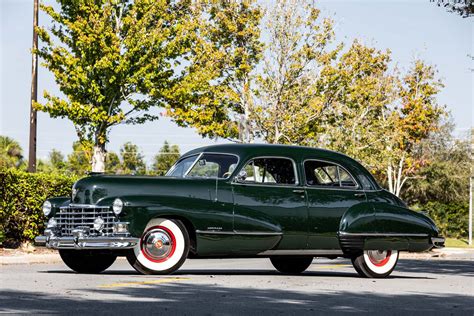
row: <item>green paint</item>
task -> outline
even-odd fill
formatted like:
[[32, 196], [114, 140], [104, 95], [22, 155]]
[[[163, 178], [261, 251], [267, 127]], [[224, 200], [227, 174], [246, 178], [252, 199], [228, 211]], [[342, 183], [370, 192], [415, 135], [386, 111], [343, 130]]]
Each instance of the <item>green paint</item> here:
[[[320, 149], [282, 145], [231, 144], [212, 146], [196, 149], [185, 154], [187, 156], [203, 152], [230, 153], [239, 156], [239, 163], [229, 179], [218, 179], [97, 175], [76, 181], [74, 187], [76, 194], [72, 203], [81, 204], [111, 205], [113, 200], [118, 197], [125, 202], [124, 210], [120, 215], [121, 220], [130, 222], [130, 233], [139, 238], [149, 220], [159, 217], [175, 218], [184, 221], [196, 240], [196, 256], [209, 257], [255, 256], [267, 250], [296, 250], [300, 249], [341, 250], [340, 234], [345, 234], [345, 244], [357, 245], [361, 249], [391, 249], [421, 251], [432, 248], [428, 238], [438, 236], [437, 228], [430, 218], [406, 208], [403, 202], [389, 192], [381, 189], [367, 170], [354, 160], [342, 154]], [[263, 156], [288, 157], [295, 161], [298, 181], [296, 185], [256, 184], [236, 183], [233, 178], [250, 159]], [[357, 183], [357, 188], [325, 188], [306, 185], [303, 162], [308, 159], [317, 159], [339, 164], [351, 173]], [[58, 206], [67, 203], [68, 199], [51, 199], [56, 210]], [[421, 237], [413, 237], [414, 234], [425, 234]]]

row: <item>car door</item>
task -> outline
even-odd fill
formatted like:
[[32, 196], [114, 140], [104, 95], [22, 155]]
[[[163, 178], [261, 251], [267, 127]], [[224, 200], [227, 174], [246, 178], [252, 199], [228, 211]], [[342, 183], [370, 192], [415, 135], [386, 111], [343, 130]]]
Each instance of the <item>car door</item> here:
[[366, 196], [364, 192], [360, 187], [353, 176], [344, 168], [338, 164], [331, 162], [314, 159], [304, 160], [305, 182], [308, 200], [308, 228], [309, 232], [308, 241], [308, 249], [340, 249], [338, 235], [341, 218], [347, 210], [357, 204], [366, 202]]
[[283, 157], [260, 157], [249, 160], [237, 175], [233, 183], [234, 205], [234, 229], [239, 251], [251, 253], [259, 253], [272, 248], [277, 250], [305, 249], [307, 245], [307, 223], [308, 216], [304, 189], [298, 181], [298, 174], [295, 162], [291, 159]]

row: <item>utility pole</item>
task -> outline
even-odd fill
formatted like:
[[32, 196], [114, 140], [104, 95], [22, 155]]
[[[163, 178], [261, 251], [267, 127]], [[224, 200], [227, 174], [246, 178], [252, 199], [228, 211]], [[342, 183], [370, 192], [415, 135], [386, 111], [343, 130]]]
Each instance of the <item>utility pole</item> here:
[[474, 128], [471, 128], [471, 132], [470, 165], [470, 176], [469, 181], [470, 185], [469, 202], [469, 229], [468, 231], [469, 235], [468, 242], [470, 246], [473, 244], [472, 238], [473, 230], [473, 187], [474, 167], [473, 169], [474, 161]]
[[37, 81], [38, 75], [37, 71], [38, 65], [38, 61], [36, 53], [36, 49], [38, 48], [38, 35], [36, 31], [36, 27], [38, 26], [38, 0], [33, 0], [34, 4], [33, 23], [33, 48], [32, 59], [32, 77], [31, 88], [30, 111], [30, 120], [29, 143], [29, 151], [28, 168], [28, 172], [36, 172], [36, 146], [37, 124], [37, 114], [33, 107], [33, 103], [37, 101]]

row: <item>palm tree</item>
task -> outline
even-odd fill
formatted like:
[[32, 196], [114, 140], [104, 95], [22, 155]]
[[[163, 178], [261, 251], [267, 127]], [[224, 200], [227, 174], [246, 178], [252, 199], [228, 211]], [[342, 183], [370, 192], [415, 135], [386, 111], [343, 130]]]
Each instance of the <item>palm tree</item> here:
[[0, 136], [0, 168], [6, 168], [19, 167], [23, 161], [22, 149], [19, 143], [13, 139], [7, 136]]

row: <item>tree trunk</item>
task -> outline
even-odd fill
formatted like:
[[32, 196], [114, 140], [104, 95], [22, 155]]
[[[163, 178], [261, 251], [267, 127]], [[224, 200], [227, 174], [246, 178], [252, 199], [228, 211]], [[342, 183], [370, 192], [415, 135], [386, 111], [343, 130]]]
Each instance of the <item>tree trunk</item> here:
[[92, 166], [92, 172], [101, 172], [101, 173], [105, 172], [105, 163], [106, 153], [105, 146], [103, 145], [96, 145], [93, 147]]

